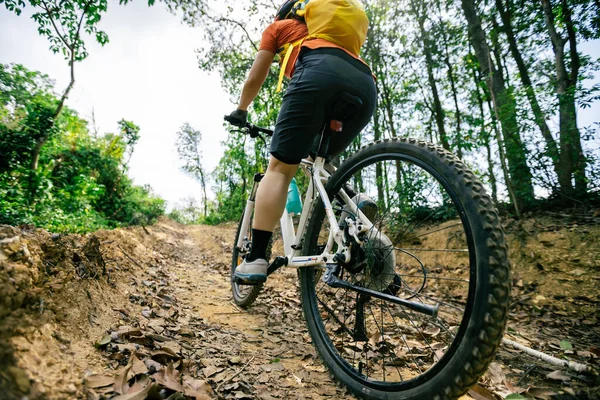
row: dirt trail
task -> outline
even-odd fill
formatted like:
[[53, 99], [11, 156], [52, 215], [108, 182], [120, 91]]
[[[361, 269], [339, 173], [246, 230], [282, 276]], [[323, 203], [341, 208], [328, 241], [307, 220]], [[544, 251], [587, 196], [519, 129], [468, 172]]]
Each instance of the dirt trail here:
[[[165, 399], [183, 399], [179, 392], [196, 399], [349, 399], [347, 392], [332, 380], [315, 353], [302, 317], [295, 270], [284, 270], [271, 277], [251, 310], [240, 310], [231, 300], [229, 281], [230, 260], [235, 226], [182, 226], [166, 219], [151, 227], [96, 232], [89, 235], [55, 235], [28, 227], [0, 227], [0, 386], [3, 399]], [[553, 218], [508, 223], [513, 269], [513, 301], [507, 337], [549, 354], [597, 367], [600, 354], [600, 289], [600, 221]], [[502, 348], [473, 398], [500, 399], [513, 392], [531, 399], [600, 399], [598, 377], [559, 370], [516, 351]]]
[[188, 318], [201, 318], [209, 325], [236, 339], [224, 346], [217, 345], [213, 347], [224, 360], [240, 357], [248, 363], [240, 375], [242, 382], [250, 387], [255, 395], [260, 398], [280, 397], [285, 398], [351, 398], [329, 378], [311, 345], [309, 336], [304, 326], [296, 280], [296, 272], [288, 270], [272, 276], [254, 306], [248, 311], [242, 310], [231, 301], [230, 283], [228, 277], [231, 259], [231, 244], [235, 229], [203, 226], [189, 226], [184, 228], [189, 237], [183, 241], [182, 261], [170, 270], [178, 277], [173, 284], [181, 294], [178, 296]]
[[[10, 294], [0, 310], [0, 383], [8, 399], [19, 399], [27, 393], [30, 399], [107, 398], [123, 393], [138, 395], [124, 398], [164, 398], [179, 391], [195, 399], [221, 398], [302, 399], [349, 398], [345, 391], [331, 379], [314, 352], [302, 318], [294, 271], [284, 271], [271, 279], [250, 311], [240, 310], [231, 300], [228, 278], [234, 227], [183, 226], [168, 220], [163, 220], [153, 227], [97, 232], [87, 237], [72, 235], [51, 235], [44, 231], [4, 227], [0, 232], [0, 241], [8, 243], [17, 239], [18, 244], [4, 244], [0, 251], [0, 290]], [[83, 251], [93, 238], [97, 238], [102, 261], [99, 265]]]

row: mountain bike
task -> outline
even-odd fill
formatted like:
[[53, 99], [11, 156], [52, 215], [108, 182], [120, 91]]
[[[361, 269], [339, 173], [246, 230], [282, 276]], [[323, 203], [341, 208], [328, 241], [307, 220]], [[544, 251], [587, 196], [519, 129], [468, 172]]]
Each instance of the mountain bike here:
[[[495, 207], [480, 182], [461, 160], [439, 146], [419, 140], [397, 138], [371, 142], [348, 158], [335, 170], [326, 166], [327, 146], [331, 135], [339, 134], [344, 121], [361, 104], [359, 99], [344, 92], [334, 100], [320, 139], [319, 149], [314, 160], [304, 159], [299, 167], [308, 179], [303, 208], [297, 224], [286, 210], [280, 220], [285, 253], [274, 257], [268, 269], [268, 275], [283, 267], [298, 269], [302, 307], [310, 335], [319, 355], [334, 377], [361, 399], [454, 399], [465, 393], [487, 369], [501, 340], [508, 312], [510, 288], [509, 265], [505, 238]], [[252, 223], [255, 195], [263, 174], [257, 173], [235, 237], [231, 271], [233, 300], [246, 309], [256, 300], [262, 285], [243, 285], [233, 276], [235, 269], [250, 251]], [[367, 196], [377, 205], [376, 212], [365, 215], [358, 200]], [[273, 134], [270, 130], [247, 124], [244, 131], [253, 137]]]

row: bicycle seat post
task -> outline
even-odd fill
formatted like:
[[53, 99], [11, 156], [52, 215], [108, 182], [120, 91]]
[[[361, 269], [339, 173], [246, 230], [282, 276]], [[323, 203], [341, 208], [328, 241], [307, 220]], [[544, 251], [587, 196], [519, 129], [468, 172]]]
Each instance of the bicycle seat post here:
[[325, 113], [325, 121], [322, 132], [318, 150], [316, 156], [327, 158], [329, 155], [329, 146], [331, 137], [342, 132], [345, 122], [353, 117], [363, 104], [362, 100], [348, 92], [340, 92], [331, 99], [326, 106]]

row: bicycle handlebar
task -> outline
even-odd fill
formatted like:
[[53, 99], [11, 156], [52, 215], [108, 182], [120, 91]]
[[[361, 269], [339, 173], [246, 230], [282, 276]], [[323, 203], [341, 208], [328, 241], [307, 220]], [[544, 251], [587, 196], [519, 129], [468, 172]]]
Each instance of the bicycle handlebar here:
[[255, 138], [260, 134], [258, 133], [263, 133], [269, 136], [273, 136], [273, 130], [268, 129], [257, 126], [250, 123], [246, 122], [245, 126], [239, 126], [232, 121], [229, 115], [225, 115], [224, 120], [231, 124], [240, 128], [246, 133], [250, 135], [250, 137]]

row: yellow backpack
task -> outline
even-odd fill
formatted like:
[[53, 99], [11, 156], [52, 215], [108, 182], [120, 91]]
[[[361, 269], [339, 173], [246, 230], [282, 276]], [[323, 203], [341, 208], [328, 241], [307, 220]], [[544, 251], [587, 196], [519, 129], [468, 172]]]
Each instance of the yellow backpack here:
[[357, 56], [366, 39], [369, 22], [363, 6], [356, 0], [301, 0], [296, 2], [286, 18], [293, 16], [304, 18], [307, 25], [308, 35], [305, 39], [287, 44], [279, 55], [283, 57], [277, 90], [280, 91], [287, 63], [294, 47], [299, 46], [306, 40], [315, 39], [324, 39], [345, 49]]

